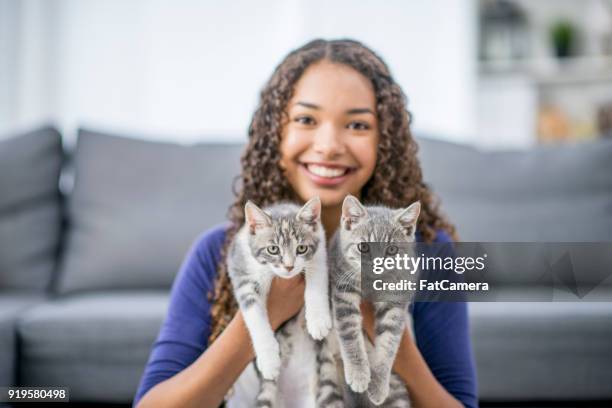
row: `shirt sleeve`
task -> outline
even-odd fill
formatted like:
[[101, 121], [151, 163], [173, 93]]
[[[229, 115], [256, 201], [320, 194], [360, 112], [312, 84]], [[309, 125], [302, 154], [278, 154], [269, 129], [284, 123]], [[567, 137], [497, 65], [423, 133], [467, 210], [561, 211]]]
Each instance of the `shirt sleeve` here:
[[[438, 301], [436, 302], [416, 302], [413, 309], [414, 330], [417, 346], [438, 382], [452, 395], [469, 408], [478, 407], [477, 386], [476, 373], [471, 344], [467, 306], [466, 302], [459, 302]], [[442, 243], [451, 241], [448, 236], [443, 235], [435, 241]]]
[[208, 299], [208, 293], [213, 288], [222, 245], [225, 237], [225, 227], [217, 227], [208, 231], [198, 238], [188, 253], [180, 268], [172, 286], [167, 314], [152, 349], [133, 402], [134, 408], [146, 392], [157, 384], [175, 375], [193, 363], [202, 353], [206, 349], [211, 328], [210, 303]]

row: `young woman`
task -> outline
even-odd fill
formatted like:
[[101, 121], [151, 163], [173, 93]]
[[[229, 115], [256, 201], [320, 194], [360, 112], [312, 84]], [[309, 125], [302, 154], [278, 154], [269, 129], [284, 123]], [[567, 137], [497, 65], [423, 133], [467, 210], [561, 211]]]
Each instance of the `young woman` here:
[[[359, 42], [348, 40], [315, 40], [292, 52], [281, 62], [264, 88], [249, 129], [249, 141], [242, 159], [241, 185], [229, 213], [230, 225], [214, 228], [199, 239], [185, 261], [172, 288], [169, 310], [144, 372], [134, 405], [140, 407], [216, 407], [255, 356], [243, 318], [234, 299], [224, 260], [226, 246], [244, 221], [244, 205], [249, 199], [263, 207], [284, 200], [303, 202], [318, 195], [323, 203], [322, 219], [328, 238], [338, 227], [343, 199], [350, 193], [366, 204], [381, 203], [390, 207], [403, 207], [419, 199], [422, 206], [416, 239], [431, 242], [447, 242], [454, 236], [454, 228], [439, 213], [432, 193], [423, 182], [415, 142], [411, 135], [405, 96], [380, 57]], [[476, 384], [465, 303], [415, 303], [412, 309], [414, 336], [406, 329], [393, 369], [406, 383], [415, 407], [477, 407]], [[304, 279], [299, 276], [290, 280], [274, 279], [269, 295], [268, 312], [274, 330], [303, 307]], [[362, 308], [365, 329], [371, 335], [373, 328], [372, 308], [365, 303]]]

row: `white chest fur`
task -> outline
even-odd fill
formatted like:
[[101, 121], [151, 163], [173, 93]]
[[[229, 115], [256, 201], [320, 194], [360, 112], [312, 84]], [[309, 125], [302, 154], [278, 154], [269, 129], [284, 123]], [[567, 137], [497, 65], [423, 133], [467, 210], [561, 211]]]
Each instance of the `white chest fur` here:
[[[316, 380], [316, 360], [313, 342], [305, 330], [298, 330], [292, 337], [293, 348], [294, 352], [291, 353], [286, 364], [281, 371], [278, 382], [279, 386], [279, 408], [316, 408], [315, 394]], [[255, 404], [256, 398], [260, 388], [260, 383], [255, 370], [254, 363], [250, 363], [235, 383], [232, 394], [227, 401], [228, 408], [252, 408]], [[300, 313], [298, 317], [300, 326], [303, 326], [304, 313]]]

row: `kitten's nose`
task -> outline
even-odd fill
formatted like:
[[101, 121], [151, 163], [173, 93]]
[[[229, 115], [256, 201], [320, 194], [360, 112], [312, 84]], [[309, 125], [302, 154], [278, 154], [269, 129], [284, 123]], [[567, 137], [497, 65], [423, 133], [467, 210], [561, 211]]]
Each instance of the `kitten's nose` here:
[[291, 272], [294, 267], [293, 265], [288, 265], [290, 266], [285, 265], [286, 270], [289, 272]]

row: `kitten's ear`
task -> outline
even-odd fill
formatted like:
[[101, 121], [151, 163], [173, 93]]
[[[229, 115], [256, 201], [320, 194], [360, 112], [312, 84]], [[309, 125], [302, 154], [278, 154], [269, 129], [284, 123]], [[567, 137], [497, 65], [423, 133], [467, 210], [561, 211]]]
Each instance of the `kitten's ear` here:
[[272, 225], [272, 221], [269, 215], [267, 214], [260, 208], [250, 201], [248, 201], [245, 206], [245, 221], [249, 228], [250, 233], [253, 234], [259, 229], [269, 227]]
[[296, 216], [296, 219], [311, 226], [315, 228], [320, 219], [321, 211], [321, 202], [318, 196], [309, 200], [299, 211]]
[[405, 209], [401, 209], [396, 212], [396, 221], [400, 223], [404, 228], [408, 236], [413, 236], [416, 230], [417, 221], [420, 213], [421, 206], [418, 200]]
[[343, 201], [341, 222], [342, 228], [350, 231], [352, 227], [360, 222], [367, 217], [367, 212], [364, 206], [360, 203], [358, 199], [351, 195], [347, 195]]

